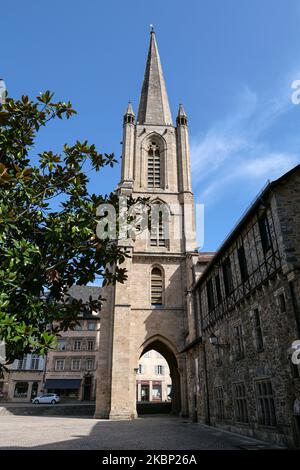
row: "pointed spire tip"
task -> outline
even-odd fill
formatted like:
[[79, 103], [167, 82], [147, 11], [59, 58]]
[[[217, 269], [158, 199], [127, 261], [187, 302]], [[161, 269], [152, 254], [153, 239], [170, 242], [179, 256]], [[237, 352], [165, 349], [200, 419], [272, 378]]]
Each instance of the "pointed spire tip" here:
[[185, 110], [182, 103], [180, 103], [179, 106], [178, 112], [178, 116], [183, 116], [187, 117]]
[[128, 102], [127, 108], [125, 114], [126, 115], [130, 115], [134, 116], [134, 114], [131, 101], [130, 99]]
[[153, 25], [151, 25], [152, 28], [144, 78], [139, 105], [137, 123], [142, 124], [168, 125], [172, 125], [172, 119], [168, 99], [163, 73], [155, 36]]

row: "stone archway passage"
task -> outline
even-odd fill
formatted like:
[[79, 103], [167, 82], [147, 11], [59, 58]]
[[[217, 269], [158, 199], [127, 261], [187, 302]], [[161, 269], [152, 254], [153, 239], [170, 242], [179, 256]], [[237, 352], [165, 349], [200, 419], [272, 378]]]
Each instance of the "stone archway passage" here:
[[171, 413], [179, 416], [181, 409], [180, 375], [178, 369], [178, 363], [175, 354], [171, 350], [165, 343], [161, 341], [156, 339], [145, 347], [142, 352], [140, 356], [141, 357], [146, 353], [152, 350], [159, 352], [164, 358], [167, 362], [170, 370], [170, 374], [172, 382], [171, 403]]

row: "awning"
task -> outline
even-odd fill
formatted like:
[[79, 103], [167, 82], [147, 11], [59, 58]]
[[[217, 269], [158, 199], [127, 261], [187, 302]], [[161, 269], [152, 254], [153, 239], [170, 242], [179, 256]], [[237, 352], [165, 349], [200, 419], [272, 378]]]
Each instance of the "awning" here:
[[45, 388], [48, 389], [76, 389], [80, 388], [81, 384], [81, 379], [47, 379], [45, 384]]

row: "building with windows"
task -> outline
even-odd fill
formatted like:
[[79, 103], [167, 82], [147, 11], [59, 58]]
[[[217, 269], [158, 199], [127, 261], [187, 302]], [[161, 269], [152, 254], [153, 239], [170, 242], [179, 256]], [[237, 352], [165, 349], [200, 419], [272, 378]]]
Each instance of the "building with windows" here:
[[195, 284], [193, 290], [195, 327], [190, 337], [190, 343], [185, 349], [188, 355], [189, 397], [190, 415], [199, 420], [215, 426], [283, 444], [300, 445], [300, 366], [292, 362], [293, 342], [300, 337], [300, 164], [276, 181], [269, 183], [245, 214], [217, 252]]
[[[96, 380], [95, 373], [97, 366], [97, 356], [99, 347], [100, 335], [100, 317], [98, 312], [91, 312], [84, 309], [83, 313], [79, 317], [75, 329], [61, 332], [57, 350], [49, 353], [46, 359], [46, 365], [44, 391], [48, 393], [57, 393], [64, 402], [71, 399], [80, 400], [94, 400], [95, 396]], [[98, 298], [101, 289], [97, 287], [89, 287], [73, 286], [70, 290], [71, 297], [75, 298], [82, 299], [83, 305], [88, 303], [89, 297]]]
[[193, 196], [191, 182], [187, 116], [181, 104], [174, 127], [155, 37], [152, 30], [137, 118], [130, 102], [123, 120], [123, 145], [121, 181], [117, 189], [119, 196], [147, 197], [156, 215], [151, 218], [151, 230], [139, 231], [137, 226], [134, 236], [119, 241], [129, 255], [124, 264], [129, 278], [125, 283], [105, 288], [107, 302], [101, 314], [101, 338], [98, 361], [98, 381], [95, 417], [117, 419], [136, 418], [136, 400], [148, 395], [148, 387], [142, 388], [142, 379], [136, 391], [136, 369], [143, 355], [153, 349], [162, 354], [168, 363], [172, 384], [172, 412], [216, 426], [279, 443], [299, 445], [299, 418], [300, 402], [299, 366], [291, 361], [292, 343], [300, 338], [300, 288], [299, 279], [300, 251], [299, 166], [266, 187], [216, 253], [200, 253], [196, 250]]
[[28, 354], [20, 360], [15, 360], [8, 371], [0, 381], [0, 401], [19, 402], [28, 402], [37, 395], [44, 393], [57, 393], [63, 401], [74, 400], [95, 400], [97, 357], [100, 338], [100, 317], [98, 312], [91, 312], [85, 308], [90, 297], [97, 299], [101, 291], [100, 287], [74, 286], [69, 290], [71, 298], [81, 299], [83, 303], [83, 312], [79, 315], [78, 322], [74, 330], [70, 330], [60, 333], [57, 350], [49, 352], [45, 358], [34, 354]]
[[152, 350], [144, 354], [140, 359], [137, 370], [136, 389], [136, 397], [137, 403], [142, 402], [152, 402], [156, 403], [165, 402], [170, 402], [171, 400], [172, 384], [169, 367], [167, 362], [159, 352]]
[[5, 373], [4, 377], [0, 382], [0, 401], [25, 402], [30, 402], [32, 398], [33, 398], [39, 394], [43, 388], [44, 370], [44, 358], [34, 354], [27, 354], [20, 360], [15, 360], [9, 368], [9, 372]]
[[[123, 138], [121, 180], [116, 190], [119, 197], [147, 198], [151, 209], [151, 227], [143, 227], [140, 220], [128, 236], [119, 239], [118, 244], [128, 252], [122, 265], [128, 271], [125, 282], [103, 287], [100, 292], [106, 300], [101, 311], [101, 338], [99, 313], [83, 311], [75, 330], [62, 333], [57, 350], [48, 354], [43, 384], [45, 392], [56, 392], [65, 399], [96, 400], [95, 418], [128, 419], [137, 417], [137, 402], [169, 401], [171, 387], [172, 412], [214, 426], [290, 446], [300, 446], [300, 387], [299, 364], [292, 361], [295, 351], [293, 345], [300, 337], [300, 165], [266, 186], [216, 253], [199, 253], [196, 242], [194, 208], [190, 166], [188, 119], [183, 106], [179, 105], [175, 124], [172, 118], [155, 34], [152, 29], [137, 117], [130, 102], [123, 117]], [[17, 371], [13, 391], [18, 399], [31, 396], [37, 379], [24, 379], [21, 371]], [[100, 288], [75, 286], [72, 295], [86, 302], [90, 295], [98, 297]], [[7, 383], [0, 383], [0, 393], [6, 393]], [[37, 377], [39, 370], [29, 371]]]
[[[194, 203], [191, 182], [188, 125], [187, 116], [182, 105], [179, 105], [175, 126], [172, 119], [163, 72], [154, 31], [150, 35], [150, 43], [138, 109], [136, 117], [131, 102], [127, 107], [123, 120], [123, 138], [121, 180], [116, 191], [120, 197], [147, 198], [151, 209], [151, 226], [149, 230], [137, 222], [132, 233], [117, 242], [129, 253], [121, 267], [126, 268], [128, 277], [124, 284], [104, 287], [103, 295], [107, 300], [101, 312], [101, 338], [98, 359], [96, 412], [94, 417], [116, 419], [129, 419], [137, 416], [136, 398], [142, 399], [142, 393], [149, 393], [140, 383], [136, 394], [136, 370], [142, 356], [153, 349], [163, 355], [168, 364], [172, 383], [172, 412], [188, 414], [186, 367], [185, 357], [180, 354], [186, 344], [192, 299], [189, 289], [193, 279], [192, 267], [200, 255], [196, 250]], [[152, 384], [152, 392], [159, 396], [159, 384]]]

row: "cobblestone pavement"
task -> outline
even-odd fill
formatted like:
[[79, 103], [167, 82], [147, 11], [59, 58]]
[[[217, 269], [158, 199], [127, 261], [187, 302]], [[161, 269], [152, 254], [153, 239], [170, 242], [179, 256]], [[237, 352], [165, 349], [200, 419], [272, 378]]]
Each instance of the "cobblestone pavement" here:
[[0, 423], [0, 449], [85, 449], [117, 450], [121, 449], [166, 450], [230, 449], [239, 449], [243, 446], [262, 446], [270, 448], [268, 444], [253, 439], [242, 437], [236, 434], [224, 432], [195, 423], [191, 423], [179, 418], [167, 416], [147, 416], [131, 421], [117, 421], [97, 420], [86, 418], [25, 416], [1, 416]]

